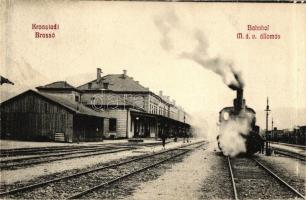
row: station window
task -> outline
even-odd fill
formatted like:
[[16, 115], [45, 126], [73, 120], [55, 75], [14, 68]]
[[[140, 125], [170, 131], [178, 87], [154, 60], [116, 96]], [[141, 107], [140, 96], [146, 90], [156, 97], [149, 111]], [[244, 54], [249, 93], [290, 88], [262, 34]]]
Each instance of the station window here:
[[75, 96], [75, 101], [78, 102], [79, 102], [79, 96]]
[[95, 97], [91, 97], [90, 100], [91, 100], [91, 104], [95, 103], [94, 100], [95, 102]]
[[106, 89], [108, 89], [109, 83], [108, 82], [104, 82], [103, 84], [103, 88]]
[[115, 132], [117, 127], [117, 119], [115, 118], [110, 118], [109, 121], [109, 131], [111, 132]]

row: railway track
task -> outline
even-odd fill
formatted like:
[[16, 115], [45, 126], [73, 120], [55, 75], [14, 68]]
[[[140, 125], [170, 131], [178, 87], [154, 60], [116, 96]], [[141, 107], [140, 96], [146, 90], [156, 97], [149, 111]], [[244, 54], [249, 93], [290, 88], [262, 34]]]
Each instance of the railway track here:
[[298, 148], [304, 150], [306, 150], [306, 146], [302, 145], [288, 144], [288, 143], [274, 142], [273, 141], [270, 143], [275, 144], [282, 145], [292, 147]]
[[22, 156], [30, 156], [42, 154], [68, 152], [77, 151], [85, 149], [100, 148], [106, 148], [111, 146], [105, 145], [95, 145], [93, 146], [83, 146], [71, 147], [67, 146], [52, 148], [38, 148], [18, 149], [11, 149], [1, 150], [0, 158], [6, 158]]
[[227, 157], [229, 169], [231, 175], [231, 179], [233, 188], [233, 193], [234, 199], [243, 199], [248, 198], [255, 199], [262, 198], [260, 199], [270, 198], [274, 199], [287, 198], [287, 199], [296, 198], [305, 199], [305, 196], [298, 191], [289, 184], [270, 169], [258, 160], [254, 158], [236, 158], [232, 159]]
[[273, 150], [275, 154], [279, 154], [285, 156], [293, 158], [306, 162], [306, 158], [305, 155], [304, 155], [294, 152], [279, 148], [275, 147], [272, 147]]
[[[24, 167], [49, 162], [78, 158], [93, 156], [98, 155], [114, 153], [125, 151], [134, 150], [138, 147], [149, 147], [158, 145], [158, 143], [152, 143], [154, 144], [148, 143], [150, 144], [144, 144], [135, 146], [131, 145], [122, 144], [114, 145], [102, 145], [94, 146], [90, 147], [86, 146], [74, 148], [65, 148], [61, 149], [57, 148], [44, 148], [39, 150], [39, 148], [35, 148], [34, 150], [30, 149], [26, 152], [25, 149], [21, 149], [21, 151], [13, 151], [10, 153], [18, 153], [19, 157], [15, 158], [9, 157], [5, 157], [0, 159], [0, 170], [9, 169], [15, 169], [20, 167]], [[29, 156], [28, 154], [32, 153], [38, 154], [34, 151], [37, 150], [40, 155], [33, 155]], [[21, 152], [26, 154], [22, 156]], [[7, 154], [8, 156], [8, 151], [6, 151]]]
[[[0, 163], [15, 162], [32, 159], [49, 157], [56, 156], [62, 156], [75, 154], [82, 153], [88, 153], [101, 150], [108, 150], [116, 148], [119, 148], [117, 147], [85, 147], [85, 148], [74, 150], [63, 150], [57, 151], [39, 152], [32, 155], [28, 155], [12, 156], [1, 158], [0, 159]], [[124, 148], [123, 146], [122, 148]]]
[[26, 185], [22, 187], [12, 188], [4, 192], [0, 193], [0, 198], [20, 198], [29, 199], [33, 198], [46, 199], [55, 199], [78, 198], [100, 188], [131, 176], [153, 167], [161, 164], [181, 155], [185, 154], [195, 148], [202, 146], [205, 143], [201, 142], [202, 143], [195, 143], [187, 145], [182, 148], [172, 149], [152, 154], [141, 156], [112, 165], [104, 166], [86, 171], [76, 173], [58, 178], [52, 179], [29, 185]]
[[31, 155], [39, 153], [43, 153], [53, 151], [53, 152], [58, 151], [65, 151], [81, 149], [87, 147], [85, 146], [65, 146], [61, 147], [58, 146], [54, 147], [39, 147], [14, 149], [1, 149], [0, 152], [0, 157], [9, 157], [18, 156]]
[[21, 158], [12, 160], [2, 161], [0, 163], [0, 168], [1, 170], [6, 169], [14, 169], [19, 167], [23, 167], [33, 165], [44, 163], [46, 163], [63, 160], [78, 158], [93, 156], [105, 154], [115, 153], [119, 152], [132, 150], [136, 148], [129, 147], [131, 148], [106, 149], [98, 150], [94, 150], [82, 152], [78, 152], [75, 156], [74, 153], [57, 154], [49, 155], [38, 157], [27, 159], [29, 158]]
[[86, 146], [88, 145], [72, 146], [65, 146], [45, 147], [23, 148], [13, 149], [1, 149], [0, 152], [0, 157], [9, 157], [18, 156], [35, 155], [45, 153], [43, 154], [48, 153], [73, 151], [81, 150], [91, 148], [96, 148], [105, 147], [103, 148], [112, 147], [114, 148], [119, 147], [129, 147], [134, 146], [132, 147], [139, 146], [156, 146], [161, 144], [159, 143], [152, 143], [134, 144], [124, 143], [120, 143], [118, 144], [101, 144]]

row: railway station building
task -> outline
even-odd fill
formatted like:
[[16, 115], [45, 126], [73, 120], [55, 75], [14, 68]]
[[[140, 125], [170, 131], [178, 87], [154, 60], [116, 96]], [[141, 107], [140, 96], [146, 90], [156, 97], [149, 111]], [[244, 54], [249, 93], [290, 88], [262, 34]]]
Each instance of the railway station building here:
[[102, 76], [102, 70], [98, 68], [96, 79], [77, 87], [78, 90], [82, 91], [82, 95], [81, 100], [83, 104], [97, 111], [100, 111], [106, 119], [105, 123], [110, 127], [108, 132], [105, 132], [105, 137], [118, 138], [149, 137], [158, 137], [162, 134], [166, 134], [170, 137], [182, 137], [183, 135], [188, 133], [190, 126], [187, 122], [189, 118], [188, 114], [180, 107], [175, 104], [175, 101], [170, 101], [169, 97], [163, 95], [161, 90], [158, 95], [143, 86], [137, 81], [133, 77], [129, 77], [124, 69], [122, 74], [111, 74]]
[[37, 91], [31, 90], [18, 95], [6, 101], [1, 104], [1, 138], [27, 139], [30, 140], [58, 140], [67, 142], [86, 141], [97, 141], [106, 138], [116, 139], [123, 138], [156, 138], [165, 133], [169, 137], [183, 137], [190, 133], [189, 116], [183, 109], [167, 96], [160, 91], [158, 95], [143, 86], [137, 81], [127, 75], [127, 71], [124, 69], [122, 74], [109, 74], [102, 77], [102, 71], [99, 67], [96, 72], [96, 78], [78, 87], [75, 87], [64, 81], [60, 81], [37, 87]]

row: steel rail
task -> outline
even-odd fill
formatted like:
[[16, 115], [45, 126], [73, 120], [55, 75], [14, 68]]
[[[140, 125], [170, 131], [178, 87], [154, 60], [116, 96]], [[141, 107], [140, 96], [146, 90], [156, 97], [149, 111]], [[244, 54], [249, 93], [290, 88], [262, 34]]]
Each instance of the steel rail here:
[[[25, 166], [50, 162], [69, 159], [86, 157], [91, 156], [106, 154], [132, 150], [137, 148], [132, 146], [128, 147], [124, 146], [116, 150], [108, 151], [99, 151], [99, 153], [95, 153], [87, 154], [80, 155], [67, 157], [57, 158], [46, 160], [34, 161], [26, 163], [20, 163], [8, 165], [1, 165], [1, 163], [7, 163], [5, 162], [0, 162], [0, 169], [7, 169], [15, 167]], [[205, 141], [201, 141], [185, 145], [185, 147], [192, 145], [194, 145], [199, 143], [203, 143]], [[92, 152], [96, 152], [94, 151], [90, 151]], [[90, 153], [90, 152], [86, 152], [86, 153]], [[108, 150], [107, 148], [106, 150]], [[50, 157], [52, 157], [51, 155]], [[43, 156], [42, 158], [44, 158]]]
[[306, 150], [306, 146], [304, 145], [299, 145], [286, 143], [278, 142], [271, 141], [272, 144], [276, 144], [286, 146], [293, 147], [301, 149]]
[[232, 185], [233, 187], [233, 191], [235, 200], [238, 200], [238, 197], [237, 190], [234, 178], [233, 169], [232, 171], [232, 166], [229, 156], [227, 156], [227, 158], [229, 169], [230, 174], [231, 178]]
[[[156, 153], [151, 154], [147, 154], [143, 156], [125, 161], [119, 163], [101, 167], [89, 170], [83, 172], [79, 172], [74, 174], [62, 177], [56, 178], [49, 180], [33, 184], [28, 185], [18, 188], [14, 189], [4, 192], [0, 193], [0, 197], [6, 195], [13, 194], [31, 189], [39, 187], [52, 183], [67, 179], [72, 178], [101, 170], [110, 168], [115, 167], [139, 160], [155, 156], [161, 154], [166, 153], [172, 151], [179, 150], [181, 147], [178, 148], [170, 149]], [[201, 143], [205, 143], [202, 141], [201, 142], [191, 143], [193, 144], [186, 145], [183, 147], [194, 145]], [[196, 148], [203, 145], [203, 144], [200, 145], [196, 147]]]
[[107, 147], [110, 145], [106, 144], [98, 144], [90, 146], [84, 145], [76, 146], [78, 145], [68, 146], [64, 146], [38, 147], [21, 148], [13, 149], [1, 149], [0, 152], [0, 157], [9, 156], [23, 155], [35, 152], [57, 151], [66, 150], [76, 150], [89, 147], [103, 147], [103, 146]]
[[78, 145], [69, 146], [39, 147], [27, 148], [7, 149], [0, 149], [0, 158], [3, 157], [26, 156], [24, 155], [35, 155], [38, 153], [60, 152], [75, 151], [86, 149], [95, 148], [103, 148], [101, 147], [108, 148], [114, 148], [123, 147], [121, 148], [127, 147], [125, 148], [132, 147], [146, 147], [157, 146], [161, 145], [161, 140], [160, 142], [150, 143], [134, 144], [136, 143], [117, 143], [105, 144], [101, 144], [89, 145], [91, 146], [86, 145], [76, 146]]
[[304, 155], [294, 152], [287, 151], [283, 149], [272, 147], [273, 151], [278, 154], [279, 154], [293, 158], [306, 162], [306, 158], [305, 155]]
[[22, 148], [12, 149], [0, 149], [0, 157], [10, 157], [17, 156], [30, 155], [37, 154], [37, 152], [41, 153], [50, 152], [56, 152], [75, 151], [84, 149], [97, 148], [113, 148], [122, 147], [149, 146], [160, 145], [161, 141], [160, 143], [151, 143], [137, 144], [139, 145], [133, 144], [124, 143], [112, 144], [102, 144], [88, 145], [84, 145], [76, 146], [78, 145], [68, 146], [64, 146], [44, 147]]
[[257, 159], [253, 158], [251, 159], [253, 160], [261, 167], [270, 174], [274, 178], [284, 185], [297, 195], [299, 197], [303, 199], [305, 199], [305, 196], [303, 195], [298, 191], [290, 185], [276, 174], [271, 170], [259, 161]]
[[[115, 149], [112, 147], [99, 147], [97, 148], [87, 148], [70, 151], [60, 152], [43, 152], [47, 154], [45, 155], [38, 155], [26, 157], [17, 158], [7, 159], [4, 160], [0, 159], [0, 166], [2, 163], [2, 165], [13, 162], [18, 162], [31, 160], [38, 159], [47, 158], [57, 156], [64, 156], [69, 155], [86, 153], [97, 152], [105, 151]], [[121, 148], [117, 148], [117, 149], [130, 148], [132, 147], [119, 147]]]
[[172, 159], [187, 153], [191, 151], [191, 148], [190, 150], [186, 150], [183, 152], [170, 157], [158, 162], [142, 168], [138, 170], [132, 172], [119, 177], [111, 180], [109, 181], [83, 191], [72, 196], [68, 197], [68, 199], [76, 199], [95, 190], [96, 190], [105, 186], [111, 184], [128, 177], [154, 167]]
[[36, 161], [25, 163], [20, 163], [8, 165], [4, 165], [0, 166], [0, 170], [7, 169], [15, 167], [26, 166], [31, 165], [44, 163], [56, 161], [62, 160], [66, 160], [70, 159], [86, 157], [98, 155], [108, 154], [111, 153], [115, 153], [125, 151], [133, 150], [134, 148], [131, 147], [131, 148], [118, 149], [109, 151], [103, 151], [96, 153], [92, 153], [80, 155], [67, 157], [57, 158], [45, 160]]
[[[10, 154], [4, 154], [0, 156], [0, 159], [5, 158], [12, 158], [22, 156], [36, 157], [37, 155], [42, 154], [48, 155], [51, 154], [60, 153], [75, 152], [88, 150], [89, 151], [95, 149], [106, 149], [119, 148], [119, 146], [107, 146], [106, 145], [104, 146], [83, 146], [79, 148], [73, 148], [67, 149], [69, 148], [61, 149], [56, 149], [40, 150], [36, 150], [34, 149], [30, 151], [18, 152], [15, 153], [15, 155], [12, 151]], [[128, 146], [120, 146], [124, 148], [124, 147], [128, 148]]]

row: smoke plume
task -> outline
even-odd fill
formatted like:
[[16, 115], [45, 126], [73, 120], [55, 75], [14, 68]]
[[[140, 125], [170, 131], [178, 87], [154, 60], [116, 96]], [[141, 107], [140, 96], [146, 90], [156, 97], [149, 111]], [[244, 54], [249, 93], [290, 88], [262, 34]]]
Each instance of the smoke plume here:
[[169, 51], [173, 49], [174, 48], [173, 41], [171, 38], [170, 33], [174, 30], [178, 29], [179, 25], [179, 20], [174, 12], [175, 11], [172, 11], [167, 13], [163, 16], [159, 16], [155, 18], [154, 22], [160, 32], [162, 36], [160, 43], [161, 46], [164, 50]]
[[[162, 16], [156, 17], [154, 21], [156, 26], [159, 31], [161, 36], [160, 43], [161, 47], [166, 51], [180, 58], [187, 59], [192, 61], [220, 76], [223, 81], [230, 89], [235, 90], [243, 89], [244, 83], [240, 73], [235, 69], [233, 61], [224, 58], [220, 56], [211, 56], [209, 53], [209, 43], [203, 31], [196, 27], [186, 28], [181, 20], [180, 21], [173, 9], [171, 11]], [[219, 128], [220, 128], [218, 138], [219, 145], [225, 155], [234, 156], [240, 153], [246, 152], [245, 140], [250, 130], [250, 125], [252, 118], [249, 113], [247, 113], [244, 109], [234, 118], [229, 118], [226, 123], [222, 123]], [[203, 122], [201, 126], [196, 126], [196, 128], [203, 128]], [[207, 132], [203, 133], [207, 136]], [[204, 130], [206, 131], [207, 127]]]
[[203, 67], [203, 68], [208, 69], [221, 76], [224, 83], [229, 87], [234, 90], [241, 88], [243, 88], [244, 84], [242, 79], [240, 73], [236, 71], [233, 67], [233, 62], [229, 60], [222, 58], [221, 56], [217, 57], [210, 57], [207, 50], [209, 46], [208, 41], [203, 31], [197, 28], [185, 28], [173, 10], [167, 13], [163, 16], [156, 17], [154, 21], [161, 35], [160, 46], [165, 50], [173, 53], [178, 57], [191, 60], [197, 63]]
[[218, 141], [220, 148], [221, 148], [224, 155], [233, 157], [241, 153], [247, 152], [246, 151], [246, 138], [250, 131], [250, 126], [252, 119], [252, 114], [244, 110], [242, 110], [239, 115], [235, 118], [231, 118], [226, 122], [222, 123], [220, 126]]

